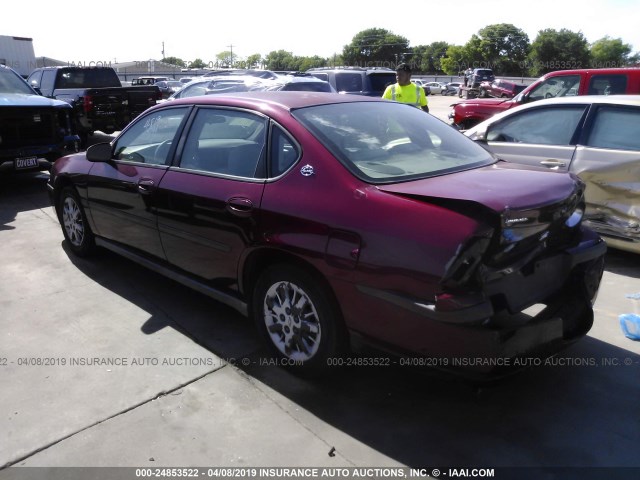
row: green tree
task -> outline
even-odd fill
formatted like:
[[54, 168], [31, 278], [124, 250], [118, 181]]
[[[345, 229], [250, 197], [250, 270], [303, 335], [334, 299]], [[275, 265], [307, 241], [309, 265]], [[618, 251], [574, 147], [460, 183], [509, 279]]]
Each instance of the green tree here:
[[441, 67], [443, 71], [449, 75], [461, 75], [467, 68], [477, 68], [484, 67], [489, 68], [482, 49], [482, 40], [478, 35], [474, 34], [464, 46], [452, 46], [447, 49], [447, 53], [445, 58], [441, 59]]
[[546, 29], [538, 32], [538, 35], [531, 45], [531, 50], [528, 59], [529, 75], [538, 76], [556, 70], [578, 68], [588, 68], [590, 61], [590, 53], [588, 43], [581, 32], [576, 33], [566, 29], [562, 29], [558, 31], [554, 29]]
[[229, 51], [224, 51], [216, 54], [217, 64], [223, 67], [233, 67], [235, 62], [236, 55]]
[[409, 47], [409, 41], [404, 37], [392, 33], [384, 29], [376, 28], [371, 28], [360, 32], [354, 36], [350, 44], [344, 46], [342, 55], [345, 65], [372, 67], [390, 67], [402, 61], [411, 61], [411, 59], [406, 57], [412, 53]]
[[485, 27], [478, 32], [479, 43], [477, 47], [482, 58], [481, 63], [471, 68], [489, 68], [493, 69], [495, 73], [501, 75], [509, 74], [513, 75], [522, 73], [524, 63], [529, 53], [530, 46], [529, 39], [525, 32], [511, 24], [502, 23], [490, 25]]
[[305, 71], [311, 68], [315, 68], [328, 66], [329, 63], [327, 59], [317, 56], [311, 57], [302, 57], [301, 62], [298, 66], [298, 71]]
[[265, 68], [272, 70], [293, 70], [297, 69], [295, 60], [291, 52], [283, 50], [279, 50], [270, 52], [265, 58]]
[[196, 58], [194, 61], [189, 64], [189, 68], [203, 68], [207, 67], [207, 64], [201, 59], [200, 58]]
[[591, 57], [591, 67], [598, 68], [606, 68], [623, 67], [636, 62], [638, 60], [630, 56], [632, 48], [629, 44], [624, 44], [620, 38], [615, 39], [605, 36], [592, 44], [590, 49]]
[[411, 60], [417, 66], [416, 68], [421, 71], [427, 73], [440, 73], [444, 71], [441, 65], [442, 59], [446, 57], [447, 51], [450, 46], [447, 42], [434, 42], [428, 45], [421, 45], [412, 48], [413, 56]]
[[262, 62], [262, 58], [261, 54], [255, 53], [256, 54], [249, 55], [246, 60], [246, 64], [247, 68], [254, 68], [258, 67], [261, 63]]
[[467, 55], [467, 50], [462, 46], [452, 45], [447, 49], [446, 56], [440, 61], [442, 70], [448, 75], [459, 75], [470, 66], [470, 60]]
[[183, 68], [187, 67], [186, 66], [186, 62], [181, 59], [177, 57], [166, 57], [162, 59], [162, 62], [167, 64], [174, 65]]

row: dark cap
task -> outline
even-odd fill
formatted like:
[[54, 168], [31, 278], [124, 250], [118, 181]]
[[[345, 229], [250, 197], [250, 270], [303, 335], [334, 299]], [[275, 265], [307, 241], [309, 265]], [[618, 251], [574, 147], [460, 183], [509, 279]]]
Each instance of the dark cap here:
[[396, 71], [400, 71], [411, 72], [412, 70], [410, 65], [405, 63], [400, 63], [402, 64], [398, 64], [396, 68]]

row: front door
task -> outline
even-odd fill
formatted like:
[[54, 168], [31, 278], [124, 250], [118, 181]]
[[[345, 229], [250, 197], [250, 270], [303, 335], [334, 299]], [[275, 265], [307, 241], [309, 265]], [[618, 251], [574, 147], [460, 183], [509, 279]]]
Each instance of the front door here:
[[91, 213], [98, 235], [162, 258], [164, 254], [158, 233], [155, 209], [155, 196], [157, 188], [169, 167], [176, 139], [189, 108], [182, 107], [173, 109], [167, 109], [148, 115], [138, 120], [118, 138], [114, 146], [112, 161], [96, 163], [92, 166], [87, 185], [88, 199], [91, 206]]

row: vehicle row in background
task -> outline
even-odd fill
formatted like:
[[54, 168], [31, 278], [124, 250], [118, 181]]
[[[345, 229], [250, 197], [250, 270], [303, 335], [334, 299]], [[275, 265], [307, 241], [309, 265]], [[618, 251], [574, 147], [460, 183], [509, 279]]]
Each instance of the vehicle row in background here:
[[35, 69], [29, 76], [26, 82], [44, 97], [61, 100], [69, 104], [73, 109], [73, 117], [83, 145], [86, 145], [88, 135], [98, 130], [108, 134], [121, 130], [141, 113], [151, 106], [155, 105], [157, 100], [161, 98], [160, 89], [154, 84], [123, 87], [115, 70], [109, 67], [46, 67]]
[[56, 159], [70, 152], [78, 151], [80, 140], [75, 132], [72, 106], [66, 102], [42, 97], [16, 72], [8, 67], [0, 65], [0, 174], [19, 171], [38, 170], [48, 170]]
[[611, 69], [589, 69], [554, 71], [546, 74], [511, 99], [474, 99], [461, 102], [452, 105], [452, 110], [449, 116], [456, 127], [464, 130], [470, 128], [480, 122], [487, 119], [496, 114], [523, 104], [541, 99], [566, 96], [591, 95], [640, 94], [640, 68], [613, 68]]

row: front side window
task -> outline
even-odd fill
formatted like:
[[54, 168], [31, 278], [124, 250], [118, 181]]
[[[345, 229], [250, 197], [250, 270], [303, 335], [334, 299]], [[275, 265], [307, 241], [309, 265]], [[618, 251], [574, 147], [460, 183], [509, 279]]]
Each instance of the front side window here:
[[418, 179], [459, 171], [493, 163], [494, 159], [486, 150], [439, 120], [410, 105], [384, 101], [380, 102], [350, 102], [301, 108], [293, 111], [293, 115], [348, 169], [356, 176], [364, 181], [376, 184]]
[[250, 178], [264, 178], [264, 161], [267, 125], [267, 121], [264, 117], [251, 113], [239, 110], [210, 108], [200, 108], [189, 131], [181, 157], [180, 168], [218, 174]]
[[586, 144], [592, 147], [612, 149], [633, 150], [640, 151], [640, 108], [627, 107], [600, 106], [598, 110]]
[[547, 98], [577, 95], [580, 82], [580, 75], [566, 75], [549, 78], [545, 80], [532, 90], [530, 92], [528, 97], [530, 101], [534, 101]]
[[505, 142], [556, 145], [569, 145], [587, 107], [582, 105], [576, 106], [566, 106], [531, 109], [509, 117], [490, 126], [487, 130], [486, 139], [493, 142]]
[[168, 165], [170, 161], [168, 154], [184, 119], [188, 111], [188, 107], [164, 109], [145, 116], [138, 120], [119, 137], [115, 146], [114, 157], [119, 160], [156, 165]]

